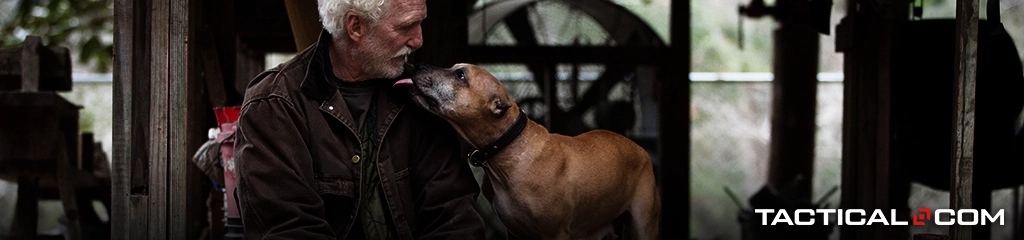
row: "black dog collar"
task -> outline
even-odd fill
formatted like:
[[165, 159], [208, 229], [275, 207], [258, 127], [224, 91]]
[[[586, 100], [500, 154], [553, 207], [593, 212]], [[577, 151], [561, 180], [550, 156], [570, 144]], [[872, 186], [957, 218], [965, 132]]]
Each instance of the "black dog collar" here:
[[517, 119], [513, 125], [494, 142], [480, 149], [472, 149], [467, 156], [471, 164], [478, 167], [484, 167], [487, 160], [502, 150], [520, 135], [525, 128], [527, 121], [526, 113], [521, 110]]

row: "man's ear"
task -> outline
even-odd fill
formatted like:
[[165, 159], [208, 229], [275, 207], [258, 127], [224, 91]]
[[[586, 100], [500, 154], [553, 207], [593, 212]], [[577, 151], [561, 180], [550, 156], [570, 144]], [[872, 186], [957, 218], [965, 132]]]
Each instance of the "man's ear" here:
[[364, 26], [362, 19], [354, 13], [350, 12], [344, 16], [346, 28], [345, 29], [348, 38], [354, 42], [359, 42], [367, 30]]
[[511, 106], [511, 104], [507, 101], [501, 98], [495, 98], [492, 102], [492, 108], [491, 106], [492, 113], [493, 113], [497, 116], [503, 116]]

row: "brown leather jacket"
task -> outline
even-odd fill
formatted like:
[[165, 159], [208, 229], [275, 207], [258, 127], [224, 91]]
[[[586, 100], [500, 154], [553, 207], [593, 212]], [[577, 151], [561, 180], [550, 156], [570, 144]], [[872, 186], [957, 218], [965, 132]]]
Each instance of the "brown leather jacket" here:
[[[356, 122], [347, 115], [347, 106], [337, 88], [326, 76], [328, 34], [323, 32], [319, 42], [295, 56], [292, 60], [261, 74], [248, 84], [237, 128], [235, 148], [237, 167], [237, 193], [246, 239], [346, 239], [350, 231], [361, 232], [359, 225], [353, 226], [359, 195], [359, 172], [355, 160], [360, 151]], [[479, 188], [466, 161], [460, 158], [457, 135], [446, 121], [411, 104], [405, 90], [391, 89], [378, 97], [378, 133], [380, 144], [378, 167], [389, 214], [400, 239], [484, 239], [483, 220], [473, 207]]]

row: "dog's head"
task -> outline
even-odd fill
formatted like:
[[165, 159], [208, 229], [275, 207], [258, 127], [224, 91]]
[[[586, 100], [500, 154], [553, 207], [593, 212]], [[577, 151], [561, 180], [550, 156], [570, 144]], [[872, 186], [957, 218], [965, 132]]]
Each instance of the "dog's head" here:
[[457, 64], [450, 68], [440, 68], [422, 64], [418, 64], [412, 74], [413, 85], [410, 90], [412, 100], [419, 106], [449, 121], [461, 132], [468, 130], [475, 132], [482, 131], [486, 133], [495, 132], [499, 135], [518, 117], [519, 108], [510, 98], [502, 84], [492, 75], [482, 68], [471, 64]]

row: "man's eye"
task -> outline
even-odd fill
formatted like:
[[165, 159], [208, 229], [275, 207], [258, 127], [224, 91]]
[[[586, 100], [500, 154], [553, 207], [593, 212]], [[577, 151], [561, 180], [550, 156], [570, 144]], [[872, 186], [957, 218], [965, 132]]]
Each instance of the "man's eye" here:
[[455, 73], [456, 77], [460, 80], [465, 81], [467, 80], [465, 75], [464, 71], [460, 69], [461, 70], [456, 70]]

